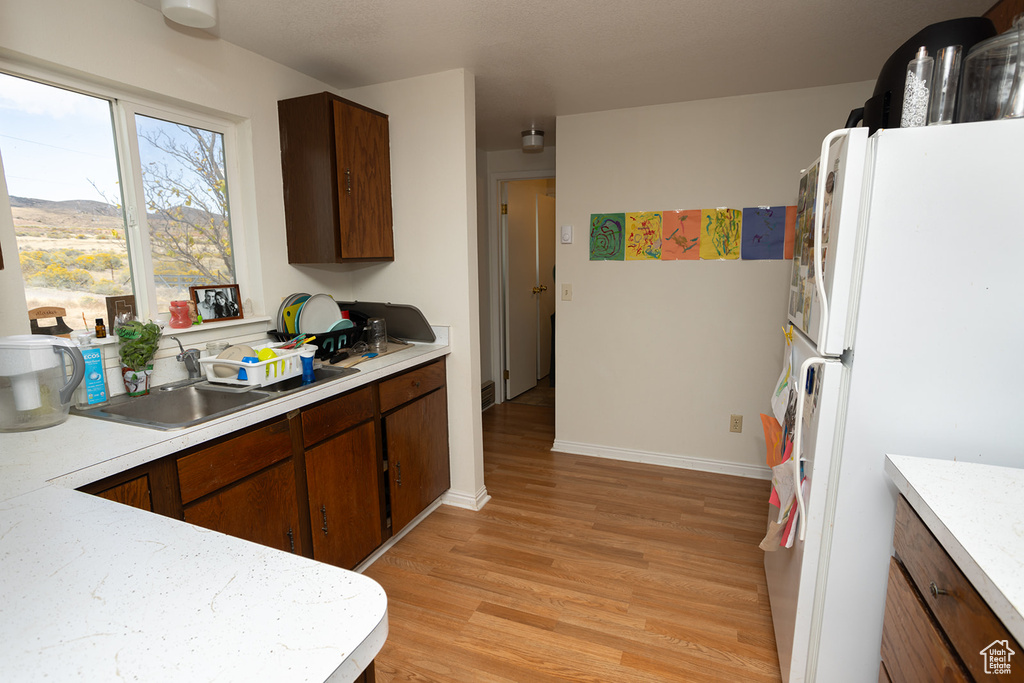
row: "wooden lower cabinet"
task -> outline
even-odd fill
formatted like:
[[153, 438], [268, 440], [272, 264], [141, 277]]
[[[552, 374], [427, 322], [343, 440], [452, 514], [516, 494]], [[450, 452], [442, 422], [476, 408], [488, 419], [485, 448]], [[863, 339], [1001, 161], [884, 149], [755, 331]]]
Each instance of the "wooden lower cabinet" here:
[[895, 558], [891, 557], [881, 652], [884, 667], [891, 680], [906, 683], [930, 683], [934, 681], [943, 681], [948, 683], [969, 681], [951, 648], [946, 643], [942, 632], [933, 622], [924, 603], [913, 586], [909, 576]]
[[186, 522], [274, 548], [301, 554], [302, 550], [299, 529], [299, 520], [293, 463], [289, 461], [282, 462], [185, 507], [184, 518]]
[[298, 553], [346, 569], [354, 568], [393, 534], [401, 530], [450, 487], [446, 374], [443, 358], [405, 372], [183, 452], [160, 459], [82, 487], [86, 492], [278, 549]]
[[897, 502], [894, 536], [895, 557], [891, 558], [883, 630], [881, 653], [883, 671], [892, 683], [944, 681], [980, 681], [994, 679], [1009, 682], [1024, 681], [1024, 667], [1011, 666], [1010, 670], [995, 676], [986, 671], [986, 651], [993, 647], [1019, 653], [1023, 650], [903, 496]]
[[383, 543], [382, 506], [376, 436], [373, 422], [366, 422], [305, 451], [305, 461], [314, 559], [345, 568], [351, 569]]
[[446, 389], [442, 387], [398, 409], [384, 417], [385, 448], [388, 460], [390, 502], [392, 533], [397, 533], [450, 487], [447, 406]]
[[150, 489], [149, 474], [144, 474], [140, 476], [95, 494], [103, 498], [148, 511], [153, 511]]

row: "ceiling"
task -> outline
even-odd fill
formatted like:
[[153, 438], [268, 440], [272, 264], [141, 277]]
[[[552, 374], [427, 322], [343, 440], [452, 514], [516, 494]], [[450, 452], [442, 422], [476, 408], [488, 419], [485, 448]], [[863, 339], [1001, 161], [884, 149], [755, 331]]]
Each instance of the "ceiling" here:
[[[876, 79], [885, 59], [910, 36], [933, 22], [985, 13], [995, 0], [503, 0], [218, 0], [219, 21], [212, 34], [341, 89], [391, 81], [463, 67], [476, 75], [477, 146], [488, 151], [520, 147], [520, 131], [535, 125], [546, 132], [546, 144], [553, 144], [555, 116], [657, 104], [802, 88]], [[161, 0], [138, 0], [158, 10]]]

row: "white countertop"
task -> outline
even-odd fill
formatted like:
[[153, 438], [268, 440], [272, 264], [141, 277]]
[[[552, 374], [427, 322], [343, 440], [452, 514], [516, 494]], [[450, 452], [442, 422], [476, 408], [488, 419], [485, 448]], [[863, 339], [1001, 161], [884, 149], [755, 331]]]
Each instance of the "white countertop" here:
[[1024, 495], [1024, 470], [980, 464], [893, 455], [888, 455], [885, 467], [887, 474], [941, 544], [1017, 641], [1024, 643]]
[[160, 431], [72, 415], [64, 424], [44, 430], [0, 435], [0, 643], [0, 667], [5, 681], [37, 680], [252, 681], [351, 681], [372, 661], [387, 637], [386, 595], [377, 583], [358, 574], [78, 492], [75, 488], [448, 354], [448, 328], [433, 328], [439, 340], [360, 363], [360, 372], [199, 426], [173, 431]]

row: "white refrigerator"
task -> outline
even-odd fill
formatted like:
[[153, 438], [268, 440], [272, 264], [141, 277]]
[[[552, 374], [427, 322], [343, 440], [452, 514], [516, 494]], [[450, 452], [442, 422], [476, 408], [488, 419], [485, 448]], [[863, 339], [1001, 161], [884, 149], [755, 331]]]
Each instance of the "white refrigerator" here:
[[821, 157], [801, 178], [801, 208], [788, 313], [796, 333], [787, 351], [793, 374], [788, 383], [796, 456], [789, 464], [806, 478], [797, 535], [791, 547], [765, 553], [765, 568], [783, 680], [788, 683], [877, 681], [889, 557], [891, 553], [896, 492], [883, 472], [886, 453], [1024, 467], [1024, 119], [880, 131], [869, 138], [865, 129], [840, 130], [824, 139]]

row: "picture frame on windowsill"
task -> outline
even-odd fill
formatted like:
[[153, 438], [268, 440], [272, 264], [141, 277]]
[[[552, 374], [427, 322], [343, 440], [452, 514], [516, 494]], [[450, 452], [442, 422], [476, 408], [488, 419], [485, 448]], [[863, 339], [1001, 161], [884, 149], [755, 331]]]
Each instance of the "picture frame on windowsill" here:
[[214, 284], [214, 285], [189, 286], [190, 295], [204, 323], [231, 320], [242, 319], [243, 315], [239, 285], [235, 284]]

